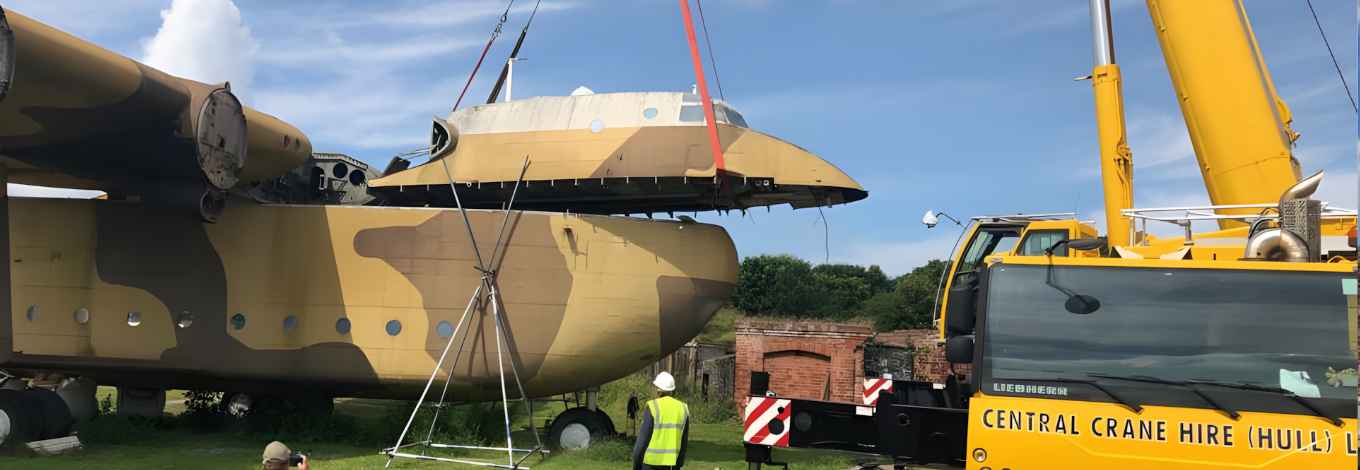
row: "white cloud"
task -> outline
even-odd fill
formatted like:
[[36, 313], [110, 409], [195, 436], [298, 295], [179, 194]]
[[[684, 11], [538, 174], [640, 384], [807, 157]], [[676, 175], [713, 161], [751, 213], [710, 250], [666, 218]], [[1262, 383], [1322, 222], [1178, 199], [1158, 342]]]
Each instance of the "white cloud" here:
[[[424, 2], [414, 8], [385, 8], [370, 15], [349, 15], [351, 21], [342, 21], [336, 24], [343, 27], [379, 24], [391, 26], [414, 27], [442, 27], [462, 25], [475, 22], [484, 18], [497, 16], [505, 12], [505, 2], [497, 0], [472, 1], [468, 0], [444, 0], [446, 1]], [[573, 3], [547, 1], [539, 5], [539, 13], [567, 10], [576, 7]], [[512, 8], [510, 14], [527, 16], [533, 7], [533, 3], [526, 2]]]
[[208, 83], [230, 82], [239, 96], [242, 90], [248, 89], [253, 79], [253, 58], [257, 50], [257, 44], [249, 28], [243, 23], [240, 11], [231, 0], [174, 0], [169, 9], [161, 11], [162, 24], [156, 35], [145, 42], [142, 62], [171, 74]]
[[351, 43], [335, 32], [328, 32], [323, 43], [296, 41], [289, 43], [281, 43], [280, 47], [263, 50], [258, 57], [260, 62], [285, 66], [352, 64], [360, 63], [373, 66], [413, 61], [451, 54], [481, 44], [475, 39], [428, 35], [406, 38], [380, 43]]
[[933, 259], [947, 259], [951, 256], [950, 252], [963, 228], [943, 224], [932, 230], [940, 232], [930, 234], [938, 236], [931, 238], [921, 238], [911, 241], [856, 241], [848, 245], [849, 254], [842, 256], [833, 256], [832, 263], [846, 263], [862, 265], [877, 265], [890, 276], [895, 276], [905, 274]]

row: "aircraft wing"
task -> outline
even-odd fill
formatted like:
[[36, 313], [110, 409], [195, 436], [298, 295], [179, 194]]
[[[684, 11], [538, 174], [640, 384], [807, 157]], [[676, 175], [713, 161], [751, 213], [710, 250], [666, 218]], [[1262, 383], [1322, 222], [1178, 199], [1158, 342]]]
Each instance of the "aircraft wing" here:
[[207, 219], [232, 188], [274, 178], [302, 164], [312, 151], [307, 135], [286, 122], [244, 106], [231, 91], [229, 84], [211, 85], [175, 77], [95, 45], [20, 14], [0, 9], [0, 161], [11, 169], [10, 182], [101, 189], [118, 194], [140, 195], [145, 200], [197, 207]]

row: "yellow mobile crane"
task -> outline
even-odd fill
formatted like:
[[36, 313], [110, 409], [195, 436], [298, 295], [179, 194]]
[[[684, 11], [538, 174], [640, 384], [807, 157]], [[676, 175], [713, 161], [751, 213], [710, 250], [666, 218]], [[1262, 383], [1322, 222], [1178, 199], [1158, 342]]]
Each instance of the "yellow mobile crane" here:
[[[1309, 198], [1321, 182], [1321, 174], [1299, 180], [1289, 112], [1274, 90], [1240, 0], [1147, 0], [1212, 202], [1206, 207], [1132, 209], [1132, 165], [1124, 134], [1119, 74], [1110, 40], [1108, 0], [1091, 0], [1097, 52], [1094, 80], [1109, 238], [1095, 238], [1095, 229], [1069, 213], [975, 218], [946, 273], [948, 287], [938, 313], [947, 359], [962, 366], [943, 385], [894, 380], [865, 405], [782, 399], [755, 377], [745, 416], [748, 463], [771, 464], [773, 447], [818, 447], [890, 455], [896, 468], [915, 463], [934, 463], [975, 469], [1151, 468], [1166, 469], [1235, 468], [1295, 469], [1352, 468], [1357, 462], [1355, 246], [1336, 246], [1334, 235], [1355, 225], [1355, 212], [1336, 209]], [[1172, 222], [1186, 229], [1183, 238], [1160, 240], [1145, 234], [1147, 223]], [[1195, 221], [1218, 223], [1217, 232], [1197, 235], [1190, 230]], [[929, 212], [923, 222], [936, 224], [940, 216]]]

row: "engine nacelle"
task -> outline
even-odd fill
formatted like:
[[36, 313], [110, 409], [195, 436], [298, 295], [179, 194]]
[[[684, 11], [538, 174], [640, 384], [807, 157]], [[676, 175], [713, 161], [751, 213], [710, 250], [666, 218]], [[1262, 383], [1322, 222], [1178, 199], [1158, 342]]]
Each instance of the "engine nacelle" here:
[[175, 77], [72, 36], [13, 11], [5, 11], [0, 22], [0, 94], [9, 89], [0, 106], [0, 163], [35, 167], [39, 170], [14, 173], [11, 182], [106, 190], [112, 194], [141, 195], [145, 202], [194, 207], [206, 220], [214, 220], [229, 191], [275, 178], [302, 164], [310, 156], [311, 146], [303, 132], [281, 120], [245, 107], [226, 84], [212, 85]]

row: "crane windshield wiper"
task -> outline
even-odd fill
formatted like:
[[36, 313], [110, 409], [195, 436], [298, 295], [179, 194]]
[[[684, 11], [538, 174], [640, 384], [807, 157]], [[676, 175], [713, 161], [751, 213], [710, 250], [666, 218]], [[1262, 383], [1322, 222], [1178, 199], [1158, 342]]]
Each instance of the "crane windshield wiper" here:
[[1087, 376], [1095, 378], [1167, 385], [1177, 386], [1185, 388], [1191, 391], [1198, 396], [1201, 400], [1220, 411], [1233, 420], [1240, 420], [1240, 413], [1236, 410], [1226, 406], [1218, 402], [1198, 388], [1194, 382], [1169, 380], [1150, 376], [1123, 376], [1093, 373], [1088, 373]]
[[1244, 383], [1230, 383], [1201, 380], [1189, 380], [1185, 382], [1191, 384], [1237, 389], [1242, 390], [1266, 392], [1279, 394], [1294, 401], [1311, 412], [1316, 416], [1326, 419], [1339, 428], [1345, 424], [1340, 418], [1327, 413], [1294, 392], [1284, 388]]
[[992, 377], [992, 381], [1020, 381], [1037, 382], [1060, 383], [1073, 383], [1087, 385], [1098, 390], [1116, 402], [1136, 413], [1141, 413], [1143, 409], [1141, 405], [1132, 402], [1114, 393], [1094, 380], [1086, 379], [1056, 378], [1033, 379], [1027, 378]]

